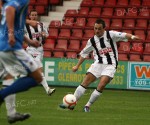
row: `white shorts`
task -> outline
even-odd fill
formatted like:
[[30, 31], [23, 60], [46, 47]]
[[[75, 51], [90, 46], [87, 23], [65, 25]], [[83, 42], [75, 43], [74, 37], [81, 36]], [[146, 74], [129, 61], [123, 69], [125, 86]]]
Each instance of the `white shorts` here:
[[38, 69], [37, 65], [33, 59], [34, 58], [31, 58], [29, 54], [28, 55], [24, 49], [20, 49], [22, 50], [11, 51], [5, 52], [0, 52], [0, 74], [2, 78], [6, 76], [8, 73], [15, 77], [16, 76], [21, 75], [21, 74], [26, 76], [27, 75], [31, 73], [32, 72], [33, 72]]
[[42, 46], [37, 48], [31, 47], [27, 47], [26, 50], [28, 54], [32, 57], [38, 66], [38, 68], [44, 67], [43, 66], [42, 62], [43, 58], [43, 47]]
[[87, 71], [88, 72], [89, 72], [95, 76], [97, 78], [101, 78], [99, 77], [106, 75], [104, 76], [108, 76], [112, 78], [113, 78], [116, 71], [116, 70], [115, 66], [106, 64], [94, 63], [93, 63]]

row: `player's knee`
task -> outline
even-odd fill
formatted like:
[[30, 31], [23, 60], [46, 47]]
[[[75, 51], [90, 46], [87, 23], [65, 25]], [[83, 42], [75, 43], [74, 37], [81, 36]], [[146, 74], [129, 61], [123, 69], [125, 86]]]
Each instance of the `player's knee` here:
[[35, 71], [30, 74], [31, 78], [32, 76], [36, 81], [37, 83], [41, 83], [43, 79], [40, 71], [38, 70]]

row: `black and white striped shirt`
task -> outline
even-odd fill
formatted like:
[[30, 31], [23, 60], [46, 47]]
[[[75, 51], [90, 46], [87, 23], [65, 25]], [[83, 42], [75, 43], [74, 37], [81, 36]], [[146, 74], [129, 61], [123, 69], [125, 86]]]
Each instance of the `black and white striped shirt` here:
[[86, 58], [90, 53], [91, 52], [93, 51], [93, 55], [95, 62], [105, 64], [111, 64], [117, 66], [118, 62], [118, 52], [116, 42], [121, 41], [127, 41], [127, 38], [125, 37], [126, 33], [119, 32], [115, 31], [105, 31], [103, 35], [103, 36], [100, 37], [100, 38], [95, 35], [91, 38], [88, 40], [87, 44], [84, 49], [80, 52], [80, 55], [84, 58]]

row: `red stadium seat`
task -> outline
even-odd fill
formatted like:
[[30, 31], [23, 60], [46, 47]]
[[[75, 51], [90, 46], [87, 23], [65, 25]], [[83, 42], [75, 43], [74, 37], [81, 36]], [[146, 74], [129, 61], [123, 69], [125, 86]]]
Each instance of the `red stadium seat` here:
[[118, 53], [118, 60], [121, 61], [128, 61], [129, 59], [128, 58], [128, 54], [124, 53]]
[[121, 42], [123, 41], [119, 42], [118, 52], [124, 52], [129, 53], [130, 51], [130, 42]]
[[35, 7], [35, 8], [37, 11], [39, 15], [45, 15], [47, 13], [46, 9], [44, 5], [38, 5], [36, 6]]
[[90, 11], [88, 16], [91, 17], [99, 17], [101, 12], [101, 8], [95, 7], [91, 8], [91, 11]]
[[77, 16], [83, 17], [87, 17], [89, 12], [89, 7], [81, 7], [79, 11]]
[[129, 60], [132, 61], [142, 61], [141, 56], [140, 54], [132, 53], [131, 55], [130, 53]]
[[83, 39], [85, 39], [90, 38], [94, 36], [94, 30], [90, 30], [86, 29], [84, 31]]
[[147, 34], [146, 40], [150, 42], [150, 29], [149, 31], [148, 29]]
[[53, 57], [57, 58], [61, 58], [65, 57], [64, 51], [54, 51], [53, 53]]
[[128, 6], [128, 0], [118, 0], [117, 5], [124, 6]]
[[124, 22], [124, 28], [131, 28], [129, 29], [134, 28], [135, 28], [135, 20], [133, 19], [125, 19]]
[[69, 58], [73, 58], [73, 59], [77, 58], [77, 52], [66, 52], [66, 57]]
[[67, 51], [79, 51], [80, 47], [80, 40], [75, 40], [71, 39], [69, 43]]
[[150, 16], [150, 9], [144, 8], [146, 9], [142, 8], [139, 13], [140, 18], [141, 17], [145, 17], [144, 18], [146, 17], [149, 18]]
[[74, 18], [72, 17], [65, 17], [65, 18], [62, 24], [62, 27], [72, 27], [74, 23]]
[[128, 29], [127, 30], [125, 29], [121, 31], [127, 33], [132, 34], [132, 30]]
[[110, 19], [104, 18], [102, 19], [105, 21], [106, 29], [109, 29], [110, 27]]
[[52, 57], [52, 55], [51, 51], [44, 51], [44, 55], [42, 56], [47, 57]]
[[120, 17], [125, 16], [126, 11], [125, 8], [115, 8], [114, 15], [115, 16]]
[[72, 16], [73, 17], [77, 16], [77, 10], [75, 9], [68, 9], [65, 14], [65, 18], [67, 16]]
[[130, 52], [137, 53], [141, 54], [143, 51], [143, 43], [141, 42], [136, 42], [132, 41], [131, 44], [131, 48]]
[[61, 26], [61, 21], [59, 20], [52, 20], [50, 23], [49, 27], [58, 28]]
[[138, 13], [138, 9], [135, 7], [131, 7], [133, 8], [127, 8], [126, 13], [126, 17], [128, 18], [129, 17], [133, 17], [133, 18], [137, 17]]
[[146, 62], [150, 62], [150, 55], [144, 54], [143, 55], [143, 61]]
[[55, 40], [53, 39], [48, 39], [44, 42], [46, 43], [43, 45], [44, 50], [50, 50], [48, 51], [52, 50], [50, 51], [54, 50], [55, 46]]
[[62, 38], [69, 39], [71, 35], [70, 29], [60, 29], [60, 32], [58, 38]]
[[106, 6], [115, 6], [116, 4], [116, 0], [106, 0], [105, 5]]
[[52, 38], [57, 38], [58, 36], [58, 29], [56, 28], [49, 28], [49, 36], [47, 37]]
[[121, 29], [122, 27], [122, 19], [112, 19], [111, 27], [109, 28], [114, 29]]
[[59, 39], [58, 38], [57, 43], [54, 50], [62, 50], [66, 51], [68, 46], [68, 41], [65, 39]]
[[48, 0], [36, 0], [36, 5], [41, 5], [48, 6], [49, 2]]
[[143, 0], [142, 5], [145, 6], [150, 6], [150, 0]]
[[76, 23], [75, 21], [74, 27], [79, 28], [84, 28], [86, 23], [86, 19], [84, 18], [76, 18]]
[[132, 6], [140, 6], [141, 4], [141, 0], [130, 0], [129, 5]]
[[150, 56], [150, 43], [145, 43], [144, 52], [142, 53], [146, 54], [149, 54]]
[[82, 29], [72, 29], [72, 36], [69, 38], [74, 39], [81, 39], [83, 37], [83, 33]]
[[29, 5], [35, 5], [36, 4], [36, 0], [30, 0]]
[[60, 0], [49, 0], [49, 4], [52, 5], [59, 5], [60, 4]]
[[136, 28], [148, 29], [147, 28], [147, 20], [143, 19], [137, 19], [136, 22]]
[[92, 6], [92, 0], [82, 0], [81, 5], [80, 3], [81, 8], [83, 6], [90, 6], [88, 7]]
[[86, 45], [88, 40], [82, 40], [80, 48], [81, 51]]
[[87, 21], [86, 27], [84, 28], [89, 28], [93, 29], [95, 23], [97, 19], [98, 18], [88, 18]]
[[145, 35], [145, 31], [143, 30], [134, 30], [134, 35], [138, 35], [143, 34]]
[[113, 14], [113, 8], [103, 8], [101, 16], [112, 16]]
[[104, 4], [104, 0], [94, 0], [93, 6], [103, 6]]

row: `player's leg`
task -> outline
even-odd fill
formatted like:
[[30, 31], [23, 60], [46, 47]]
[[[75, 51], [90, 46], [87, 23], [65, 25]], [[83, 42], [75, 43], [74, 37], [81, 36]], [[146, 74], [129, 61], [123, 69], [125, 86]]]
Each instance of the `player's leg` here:
[[101, 69], [102, 71], [100, 75], [101, 75], [99, 85], [98, 83], [97, 89], [95, 89], [91, 95], [89, 100], [85, 106], [84, 110], [85, 112], [89, 112], [90, 110], [89, 109], [92, 104], [100, 97], [106, 85], [110, 82], [113, 77], [116, 70], [115, 67], [114, 67], [110, 65], [106, 66], [102, 66]]
[[[5, 52], [0, 52], [1, 59], [0, 60], [11, 75], [14, 75], [16, 72], [20, 74], [20, 73], [25, 74], [30, 74], [30, 76], [20, 78], [14, 82], [11, 86], [7, 87], [7, 88], [0, 91], [0, 101], [2, 102], [4, 99], [6, 97], [11, 94], [12, 94], [28, 90], [30, 88], [35, 86], [42, 81], [42, 78], [40, 72], [38, 70], [37, 66], [33, 60], [33, 59], [28, 56], [24, 50], [19, 50], [12, 53], [10, 52], [7, 53]], [[13, 59], [16, 58], [16, 60]]]

